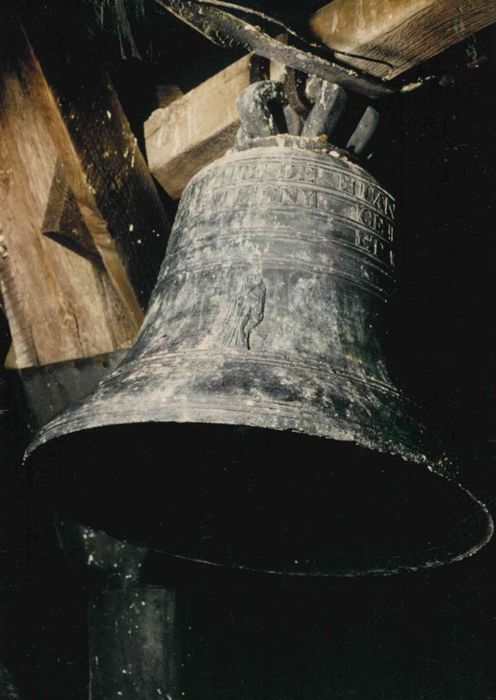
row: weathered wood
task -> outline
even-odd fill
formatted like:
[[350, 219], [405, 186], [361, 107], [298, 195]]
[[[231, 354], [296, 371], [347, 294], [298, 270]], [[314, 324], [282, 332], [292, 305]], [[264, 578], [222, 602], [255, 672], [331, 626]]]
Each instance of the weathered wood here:
[[81, 47], [66, 47], [71, 56], [71, 70], [60, 70], [60, 62], [56, 52], [37, 43], [36, 47], [45, 77], [52, 93], [56, 97], [61, 122], [58, 126], [52, 122], [51, 135], [65, 169], [68, 182], [78, 202], [82, 216], [91, 234], [111, 278], [124, 303], [132, 306], [131, 295], [134, 294], [141, 308], [145, 307], [154, 284], [169, 232], [169, 222], [147, 166], [108, 76], [96, 60], [88, 67]]
[[99, 69], [74, 60], [71, 70], [74, 87], [58, 55], [59, 69], [47, 50], [43, 67], [19, 27], [11, 26], [9, 37], [2, 37], [2, 65], [5, 69], [0, 90], [0, 223], [1, 233], [0, 288], [4, 309], [10, 325], [13, 345], [8, 358], [8, 366], [25, 367], [93, 356], [130, 346], [140, 325], [154, 276], [158, 261], [149, 264], [145, 254], [151, 239], [158, 242], [167, 234], [168, 223], [151, 178], [109, 80]]
[[163, 84], [159, 84], [155, 87], [157, 103], [159, 107], [164, 108], [166, 107], [176, 100], [180, 98], [184, 95], [183, 91], [176, 85]]
[[390, 80], [496, 21], [496, 3], [491, 0], [465, 0], [457, 3], [452, 0], [333, 0], [315, 13], [310, 20], [310, 25], [315, 37], [335, 51], [357, 54], [353, 57], [338, 53], [339, 59], [346, 64], [366, 71], [376, 76]]
[[[79, 204], [81, 212], [117, 289], [124, 271], [141, 307], [145, 307], [154, 284], [167, 239], [169, 223], [154, 183], [108, 75], [103, 68], [99, 54], [88, 46], [87, 37], [72, 16], [77, 8], [63, 8], [60, 23], [38, 27], [32, 20], [27, 31], [51, 93], [56, 101], [61, 121], [47, 120], [51, 135], [64, 167], [69, 184]], [[123, 297], [127, 294], [123, 280]]]
[[[469, 0], [454, 5], [452, 0], [335, 0], [317, 11], [309, 20], [311, 29], [318, 40], [337, 51], [368, 56], [371, 60], [338, 54], [341, 61], [381, 78], [391, 79], [490, 24], [496, 21], [496, 3], [485, 0]], [[204, 166], [221, 156], [232, 145], [239, 123], [235, 105], [237, 96], [249, 84], [249, 59], [247, 55], [167, 107], [154, 112], [145, 126], [147, 155], [152, 172], [171, 197], [178, 198], [190, 178]]]
[[338, 63], [331, 59], [322, 57], [301, 47], [296, 47], [290, 43], [282, 42], [263, 31], [261, 28], [217, 7], [212, 2], [209, 7], [194, 0], [156, 0], [157, 3], [194, 28], [215, 44], [225, 47], [238, 45], [258, 56], [277, 61], [299, 71], [339, 85], [369, 97], [379, 97], [390, 93], [390, 89], [384, 82]]
[[[0, 157], [2, 165], [1, 180], [1, 225], [5, 249], [0, 266], [0, 286], [4, 308], [10, 326], [16, 366], [21, 367], [60, 361], [66, 359], [97, 354], [130, 344], [139, 325], [140, 311], [136, 300], [130, 297], [127, 310], [116, 293], [106, 271], [98, 269], [89, 261], [43, 236], [42, 228], [58, 161], [58, 153], [47, 129], [47, 114], [40, 108], [40, 104], [53, 101], [36, 59], [28, 50], [18, 57], [16, 68], [5, 74], [0, 99]], [[53, 103], [50, 107], [51, 118], [57, 119], [57, 112]]]
[[72, 250], [90, 259], [96, 264], [102, 264], [99, 252], [83, 219], [75, 196], [68, 183], [64, 168], [61, 163], [57, 160], [42, 227], [42, 233]]
[[236, 100], [242, 90], [250, 84], [251, 56], [245, 56], [175, 101], [167, 107], [156, 110], [145, 124], [146, 149], [151, 172], [171, 197], [177, 198], [193, 175], [205, 165], [219, 157], [232, 145], [239, 123], [236, 107]]

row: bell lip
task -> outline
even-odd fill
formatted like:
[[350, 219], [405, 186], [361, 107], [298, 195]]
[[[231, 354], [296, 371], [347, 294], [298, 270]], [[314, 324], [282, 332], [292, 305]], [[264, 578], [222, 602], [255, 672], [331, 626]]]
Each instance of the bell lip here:
[[[164, 375], [157, 374], [158, 384], [154, 381], [147, 388], [148, 395], [146, 412], [136, 411], [136, 380], [143, 396], [143, 388], [139, 381], [144, 376], [150, 377], [150, 366], [157, 365], [164, 367], [162, 353], [148, 356], [155, 361], [148, 364], [146, 374], [138, 358], [126, 360], [104, 379], [95, 391], [56, 417], [42, 429], [27, 448], [24, 458], [24, 463], [28, 460], [39, 470], [33, 453], [49, 442], [80, 432], [90, 432], [98, 428], [153, 424], [211, 424], [221, 426], [243, 426], [311, 436], [360, 446], [382, 454], [389, 455], [431, 473], [429, 479], [444, 479], [451, 489], [461, 489], [468, 505], [462, 508], [462, 514], [470, 517], [470, 536], [465, 538], [462, 552], [459, 547], [436, 546], [437, 553], [426, 562], [428, 551], [425, 547], [408, 552], [401, 562], [388, 563], [388, 555], [382, 557], [380, 566], [369, 566], [367, 561], [357, 566], [331, 567], [290, 570], [249, 563], [220, 560], [218, 556], [206, 559], [189, 554], [174, 553], [165, 546], [151, 546], [157, 551], [161, 551], [172, 557], [211, 566], [292, 576], [331, 578], [383, 575], [434, 568], [472, 556], [490, 540], [494, 531], [493, 520], [486, 506], [457, 481], [453, 463], [434, 445], [427, 448], [427, 440], [420, 426], [416, 436], [421, 446], [412, 444], [407, 433], [401, 433], [395, 442], [385, 439], [369, 426], [347, 420], [345, 429], [337, 418], [333, 426], [323, 412], [303, 408], [299, 400], [290, 405], [284, 403], [285, 412], [281, 415], [275, 408], [280, 408], [280, 402], [245, 395], [243, 401], [237, 395], [236, 410], [229, 410], [230, 400], [226, 394], [209, 395], [207, 400], [193, 400], [187, 393], [178, 400], [157, 391], [157, 386], [163, 385]], [[401, 393], [394, 393], [378, 386], [377, 390], [388, 400], [397, 402], [396, 410], [401, 411], [412, 405]], [[174, 366], [168, 368], [174, 373], [180, 368], [189, 369], [184, 353], [170, 358]], [[150, 543], [133, 536], [128, 540], [150, 547]], [[118, 391], [108, 394], [108, 384], [112, 385], [118, 380]], [[216, 365], [209, 354], [211, 371], [215, 371]], [[347, 376], [345, 380], [354, 382], [360, 378]], [[198, 362], [199, 358], [194, 354], [188, 361]], [[227, 356], [222, 352], [222, 368]]]
[[[228, 564], [201, 558], [171, 553], [165, 550], [135, 541], [131, 538], [119, 538], [120, 542], [130, 543], [135, 547], [142, 547], [144, 551], [152, 551], [171, 560], [184, 562], [188, 565], [196, 565], [210, 569], [220, 569], [249, 574], [285, 577], [292, 579], [310, 578], [314, 580], [323, 579], [360, 579], [364, 580], [399, 576], [403, 574], [418, 573], [439, 569], [449, 565], [459, 563], [473, 557], [491, 541], [495, 531], [495, 524], [490, 512], [486, 505], [460, 483], [455, 484], [473, 501], [480, 507], [482, 513], [486, 516], [487, 530], [484, 539], [462, 554], [455, 555], [449, 559], [433, 559], [422, 565], [400, 565], [395, 568], [378, 567], [372, 568], [329, 572], [325, 571], [317, 572], [263, 568], [239, 564]], [[88, 524], [91, 529], [101, 533], [106, 537], [115, 539], [115, 535], [110, 535], [101, 528]], [[70, 518], [66, 522], [73, 522]]]
[[[449, 471], [454, 465], [443, 453], [430, 459], [425, 455], [421, 455], [405, 443], [401, 445], [385, 440], [380, 441], [364, 438], [364, 427], [358, 423], [347, 422], [351, 429], [345, 431], [334, 426], [331, 431], [323, 429], [311, 428], [304, 423], [300, 429], [283, 424], [284, 416], [280, 416], [279, 425], [275, 418], [271, 419], [264, 413], [265, 422], [253, 419], [253, 411], [245, 407], [238, 406], [235, 413], [215, 405], [211, 403], [207, 406], [192, 410], [189, 405], [187, 415], [177, 402], [169, 402], [167, 410], [168, 416], [162, 419], [158, 418], [151, 420], [148, 416], [139, 417], [130, 409], [121, 410], [118, 415], [113, 414], [106, 416], [93, 410], [82, 417], [78, 415], [80, 407], [86, 408], [86, 401], [79, 402], [70, 409], [61, 413], [42, 428], [26, 448], [23, 458], [23, 464], [29, 461], [36, 450], [51, 441], [76, 433], [94, 430], [99, 428], [139, 424], [207, 424], [233, 426], [244, 426], [307, 435], [313, 437], [350, 443], [384, 454], [389, 454], [425, 467], [433, 473], [454, 481], [454, 475], [450, 476]], [[217, 419], [213, 417], [215, 413], [219, 414]], [[245, 414], [242, 421], [239, 414]], [[175, 413], [170, 408], [174, 404]], [[95, 394], [91, 394], [86, 398], [90, 398]], [[319, 424], [314, 420], [314, 426]], [[350, 426], [355, 426], [354, 432]]]
[[[489, 510], [485, 504], [461, 484], [441, 475], [436, 475], [433, 471], [433, 475], [451, 482], [463, 491], [473, 502], [479, 506], [481, 513], [485, 515], [487, 527], [485, 535], [479, 542], [464, 552], [448, 558], [438, 559], [434, 558], [427, 562], [420, 564], [401, 564], [394, 567], [370, 567], [372, 568], [329, 572], [323, 571], [299, 571], [295, 570], [285, 571], [278, 569], [263, 568], [240, 564], [228, 564], [204, 559], [169, 553], [164, 550], [155, 549], [172, 558], [204, 566], [235, 570], [250, 573], [293, 578], [330, 579], [349, 579], [383, 577], [395, 576], [410, 573], [419, 573], [441, 568], [449, 565], [459, 563], [474, 556], [490, 542], [495, 533], [495, 523]], [[421, 550], [425, 553], [430, 550]]]
[[[395, 441], [383, 437], [366, 425], [346, 416], [346, 428], [338, 425], [339, 415], [306, 407], [296, 400], [292, 403], [246, 394], [236, 396], [236, 411], [227, 407], [233, 398], [224, 392], [209, 395], [207, 400], [192, 399], [188, 392], [180, 399], [162, 396], [157, 400], [156, 387], [146, 388], [150, 393], [146, 415], [137, 413], [131, 382], [154, 375], [148, 368], [145, 375], [142, 370], [142, 359], [127, 355], [118, 366], [101, 381], [93, 391], [57, 415], [39, 430], [24, 453], [23, 463], [30, 459], [35, 450], [51, 440], [75, 433], [107, 426], [154, 423], [202, 423], [222, 425], [244, 425], [249, 427], [285, 431], [345, 442], [353, 442], [361, 447], [396, 456], [423, 466], [452, 480], [457, 476], [457, 466], [448, 458], [437, 441], [413, 445], [404, 433]], [[293, 372], [311, 370], [313, 375], [319, 371], [321, 382], [329, 384], [342, 382], [360, 387], [372, 387], [388, 401], [396, 402], [398, 411], [405, 413], [414, 413], [415, 404], [392, 386], [371, 378], [324, 368], [318, 363], [295, 364], [294, 359], [282, 357], [283, 364], [290, 362]], [[193, 350], [189, 352], [158, 351], [147, 356], [149, 365], [157, 365], [161, 382], [176, 377], [178, 371], [190, 371], [192, 362], [195, 366], [205, 362], [203, 351]], [[230, 363], [234, 366], [237, 361], [250, 362], [255, 368], [266, 361], [265, 355], [252, 350], [247, 357], [244, 351], [223, 348], [219, 353], [209, 349], [209, 374], [216, 368], [224, 371]], [[119, 402], [105, 393], [106, 388], [118, 380], [126, 385], [119, 390]], [[416, 422], [416, 440], [423, 434], [423, 426]], [[329, 419], [335, 420], [330, 430]], [[164, 369], [168, 374], [160, 376]], [[140, 387], [142, 395], [145, 389]]]
[[[293, 577], [306, 577], [314, 579], [334, 579], [391, 576], [407, 573], [420, 572], [438, 568], [470, 558], [487, 545], [494, 535], [495, 527], [493, 518], [487, 506], [469, 490], [448, 474], [419, 459], [412, 459], [397, 452], [393, 455], [430, 472], [432, 479], [443, 479], [453, 487], [461, 490], [476, 509], [473, 514], [478, 524], [472, 529], [480, 536], [468, 548], [461, 552], [439, 555], [439, 546], [430, 548], [438, 554], [429, 559], [429, 548], [409, 552], [404, 562], [391, 564], [385, 563], [378, 566], [335, 567], [331, 570], [314, 568], [310, 569], [293, 569], [273, 568], [269, 566], [222, 561], [217, 557], [211, 559], [174, 552], [164, 546], [152, 545], [137, 538], [124, 537], [116, 533], [109, 533], [122, 540], [154, 550], [174, 559], [204, 566], [263, 574]], [[34, 451], [47, 443], [52, 439], [63, 438], [68, 435], [106, 427], [116, 427], [137, 424], [196, 424], [200, 422], [191, 418], [182, 421], [169, 419], [165, 420], [122, 420], [122, 414], [120, 421], [112, 420], [102, 421], [101, 415], [97, 424], [83, 427], [79, 423], [79, 429], [67, 430], [51, 437], [43, 437], [44, 430], [40, 431], [39, 435], [27, 448], [23, 463], [30, 459]], [[381, 449], [375, 444], [369, 444], [365, 441], [352, 438], [340, 438], [314, 433], [313, 437], [353, 443], [380, 453], [388, 454], [387, 449]], [[240, 427], [240, 422], [227, 423], [211, 420], [201, 420], [202, 424], [210, 424]], [[292, 432], [299, 435], [300, 431], [283, 428], [271, 428], [283, 432]], [[261, 428], [260, 426], [246, 422], [245, 427]], [[84, 523], [96, 529], [103, 529], [92, 523]]]

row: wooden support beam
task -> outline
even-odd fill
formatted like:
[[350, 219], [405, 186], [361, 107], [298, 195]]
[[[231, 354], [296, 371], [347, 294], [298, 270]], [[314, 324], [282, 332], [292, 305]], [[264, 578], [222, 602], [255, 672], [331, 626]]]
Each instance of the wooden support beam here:
[[178, 198], [187, 183], [195, 173], [210, 162], [221, 156], [232, 145], [239, 123], [236, 107], [236, 100], [242, 90], [250, 84], [251, 64], [251, 56], [245, 56], [175, 101], [167, 107], [155, 110], [145, 124], [145, 138], [149, 167], [154, 176], [171, 197]]
[[[315, 13], [310, 19], [310, 26], [315, 37], [330, 48], [337, 52], [337, 56], [342, 62], [388, 80], [392, 79], [496, 21], [496, 3], [491, 0], [465, 0], [461, 3], [450, 0], [333, 0]], [[345, 52], [355, 56], [347, 56], [338, 52]]]
[[168, 234], [168, 222], [152, 180], [108, 78], [95, 62], [90, 65], [72, 54], [70, 72], [56, 51], [36, 53], [17, 24], [4, 31], [0, 56], [3, 73], [0, 86], [0, 293], [12, 336], [12, 349], [6, 364], [17, 367], [30, 367], [97, 355], [130, 346], [141, 323], [145, 306], [161, 256], [151, 255]]
[[[496, 21], [496, 2], [485, 0], [465, 0], [461, 3], [454, 3], [450, 0], [332, 0], [308, 19], [314, 37], [334, 50], [365, 56], [372, 60], [338, 54], [341, 61], [384, 79], [391, 79]], [[177, 199], [191, 177], [203, 167], [223, 154], [232, 145], [239, 123], [236, 108], [236, 98], [250, 82], [249, 56], [246, 56], [208, 80], [168, 106], [153, 113], [145, 125], [146, 148], [151, 171], [170, 196]]]
[[236, 105], [238, 96], [251, 82], [267, 77], [280, 81], [284, 80], [285, 67], [276, 62], [269, 62], [250, 54], [240, 59], [181, 97], [177, 98], [166, 107], [155, 110], [145, 124], [145, 139], [148, 162], [151, 172], [170, 197], [175, 199], [180, 197], [185, 186], [200, 169], [221, 156], [232, 146], [239, 126], [239, 119]]

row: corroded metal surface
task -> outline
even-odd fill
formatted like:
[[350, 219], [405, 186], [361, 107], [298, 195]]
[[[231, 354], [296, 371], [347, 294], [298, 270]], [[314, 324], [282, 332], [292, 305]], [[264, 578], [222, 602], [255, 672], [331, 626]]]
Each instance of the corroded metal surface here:
[[295, 430], [336, 439], [352, 440], [425, 462], [429, 450], [418, 422], [411, 419], [407, 400], [393, 386], [386, 371], [377, 334], [381, 313], [391, 294], [392, 274], [393, 199], [358, 166], [337, 157], [296, 149], [272, 147], [236, 153], [203, 170], [188, 186], [180, 206], [168, 251], [141, 333], [126, 361], [110, 374], [82, 408], [72, 409], [53, 421], [40, 436], [43, 441], [69, 430], [101, 426], [103, 412], [144, 422], [163, 413], [167, 420], [234, 423]]
[[[483, 505], [456, 484], [456, 469], [416, 416], [417, 410], [390, 379], [382, 348], [385, 311], [394, 286], [393, 246], [394, 199], [358, 164], [316, 134], [305, 137], [278, 135], [274, 123], [257, 138], [245, 124], [237, 149], [198, 173], [185, 190], [147, 316], [134, 348], [89, 398], [50, 422], [31, 447], [36, 464], [52, 468], [67, 458], [78, 466], [77, 487], [83, 489], [84, 474], [97, 475], [100, 503], [74, 505], [79, 518], [172, 553], [207, 562], [299, 574], [337, 574], [384, 573], [433, 566], [472, 554], [492, 535], [491, 519]], [[134, 458], [143, 499], [139, 514], [124, 506], [123, 499], [137, 499], [135, 475], [127, 478], [118, 466], [114, 481], [109, 475], [110, 463]], [[321, 125], [328, 121], [316, 101], [314, 111]], [[258, 116], [264, 113], [254, 100]]]

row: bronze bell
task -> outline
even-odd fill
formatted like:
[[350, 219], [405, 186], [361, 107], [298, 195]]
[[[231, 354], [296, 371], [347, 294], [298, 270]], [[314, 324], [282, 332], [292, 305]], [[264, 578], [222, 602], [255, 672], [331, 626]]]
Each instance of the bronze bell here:
[[[196, 174], [183, 194], [166, 254], [141, 332], [127, 357], [90, 396], [46, 425], [29, 449], [32, 463], [49, 481], [54, 506], [63, 514], [111, 533], [195, 561], [292, 574], [347, 576], [428, 568], [473, 554], [492, 536], [492, 522], [486, 508], [456, 482], [456, 470], [432, 434], [423, 427], [411, 402], [390, 380], [381, 346], [381, 334], [394, 280], [392, 249], [395, 201], [357, 161], [377, 118], [370, 107], [343, 151], [330, 144], [321, 134], [331, 131], [346, 101], [341, 87], [319, 82], [314, 106], [303, 127], [289, 107], [279, 84], [268, 81], [251, 85], [238, 102], [243, 125], [234, 149]], [[293, 134], [279, 134], [272, 104], [282, 104]]]

